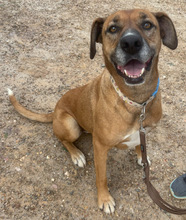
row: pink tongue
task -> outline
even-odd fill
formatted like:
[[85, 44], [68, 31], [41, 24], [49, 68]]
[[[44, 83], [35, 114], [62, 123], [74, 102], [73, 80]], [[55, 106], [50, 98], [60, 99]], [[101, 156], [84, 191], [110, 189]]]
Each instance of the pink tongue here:
[[130, 62], [126, 64], [123, 68], [126, 70], [128, 75], [134, 76], [138, 76], [140, 75], [143, 68], [145, 68], [145, 64], [140, 62], [137, 60], [131, 60]]

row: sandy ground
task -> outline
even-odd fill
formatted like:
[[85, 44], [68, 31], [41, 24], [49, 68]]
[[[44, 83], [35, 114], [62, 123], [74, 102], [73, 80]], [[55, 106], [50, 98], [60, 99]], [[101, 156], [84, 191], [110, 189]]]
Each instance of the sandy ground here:
[[134, 220], [150, 220], [165, 220], [169, 219], [178, 220], [186, 219], [186, 217], [172, 215], [161, 210], [152, 202], [147, 193], [145, 184], [142, 179], [143, 172], [136, 162], [136, 157], [133, 151], [123, 151], [114, 149], [110, 151], [108, 163], [108, 177], [110, 190], [116, 201], [116, 212], [112, 215], [106, 215], [98, 209], [96, 198], [95, 176], [91, 135], [84, 134], [76, 144], [86, 154], [87, 166], [83, 169], [79, 169], [73, 165], [68, 153], [52, 133], [52, 124], [44, 124], [30, 121], [17, 114], [9, 102], [6, 90], [7, 86], [12, 89], [21, 103], [28, 108], [40, 112], [51, 112], [60, 96], [70, 89], [84, 84], [98, 75], [103, 69], [102, 51], [100, 45], [94, 61], [89, 59], [89, 42], [90, 28], [94, 18], [103, 17], [119, 9], [142, 8], [147, 8], [153, 11], [164, 11], [169, 14], [175, 25], [179, 40], [179, 47], [174, 51], [162, 46], [159, 65], [163, 106], [163, 117], [157, 128], [148, 135], [148, 153], [151, 159], [151, 178], [156, 188], [160, 191], [163, 198], [174, 205], [181, 207], [186, 207], [186, 200], [177, 200], [172, 197], [169, 190], [169, 185], [174, 178], [186, 172], [186, 165], [185, 104], [184, 100], [185, 92], [186, 47], [185, 43], [186, 5], [184, 0], [149, 1], [143, 0], [116, 1], [86, 0], [71, 1], [63, 0], [31, 0], [1, 0], [0, 5], [0, 106], [1, 113], [0, 127], [0, 219], [17, 219], [26, 220], [30, 219], [89, 220]]

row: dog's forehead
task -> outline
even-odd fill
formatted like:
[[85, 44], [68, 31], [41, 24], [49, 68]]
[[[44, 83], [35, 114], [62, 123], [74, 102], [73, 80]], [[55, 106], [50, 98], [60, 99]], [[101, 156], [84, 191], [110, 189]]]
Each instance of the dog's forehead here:
[[134, 22], [140, 22], [138, 21], [147, 19], [154, 20], [155, 20], [155, 18], [153, 14], [150, 11], [142, 9], [137, 9], [133, 10], [124, 10], [118, 11], [113, 14], [109, 15], [105, 21], [104, 25], [107, 26], [113, 23], [125, 23], [125, 22], [129, 24], [129, 23]]

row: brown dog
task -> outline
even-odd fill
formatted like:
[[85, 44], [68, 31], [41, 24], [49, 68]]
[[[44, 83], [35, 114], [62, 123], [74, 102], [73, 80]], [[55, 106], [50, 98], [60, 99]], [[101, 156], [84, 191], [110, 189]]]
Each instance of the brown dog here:
[[34, 113], [26, 109], [19, 104], [10, 89], [9, 92], [10, 100], [18, 112], [29, 119], [36, 120], [42, 122], [53, 122], [53, 129], [55, 134], [68, 150], [74, 163], [80, 167], [84, 167], [86, 163], [85, 158], [82, 152], [74, 146], [73, 142], [78, 139], [83, 130], [92, 133], [93, 137], [94, 154], [94, 158], [96, 173], [96, 182], [98, 194], [98, 207], [108, 213], [112, 213], [115, 209], [115, 202], [108, 190], [107, 184], [106, 171], [107, 151], [113, 147], [126, 149], [128, 147], [136, 147], [138, 159], [138, 163], [141, 164], [141, 155], [139, 147], [139, 120], [141, 109], [138, 105], [146, 102], [152, 94], [156, 91], [152, 101], [146, 103], [146, 117], [143, 123], [143, 127], [153, 127], [160, 120], [162, 112], [160, 92], [157, 85], [159, 76], [158, 71], [158, 57], [162, 43], [171, 49], [177, 48], [177, 38], [173, 23], [165, 13], [152, 13], [146, 10], [136, 10], [119, 11], [105, 18], [99, 18], [94, 21], [92, 26], [91, 37], [90, 56], [92, 60], [96, 52], [96, 42], [102, 43], [104, 59], [106, 67], [102, 74], [87, 85], [74, 89], [66, 93], [58, 102], [53, 113], [49, 114], [40, 114]]

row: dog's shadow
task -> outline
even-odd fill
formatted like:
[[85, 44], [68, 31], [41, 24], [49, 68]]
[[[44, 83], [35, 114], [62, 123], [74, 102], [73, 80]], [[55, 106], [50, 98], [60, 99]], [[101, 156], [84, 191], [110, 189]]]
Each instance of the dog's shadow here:
[[86, 158], [87, 159], [91, 159], [88, 157], [92, 157], [92, 161], [93, 159], [93, 151], [92, 136], [90, 133], [87, 133], [83, 132], [82, 134], [74, 143], [78, 148], [79, 149], [83, 152]]

